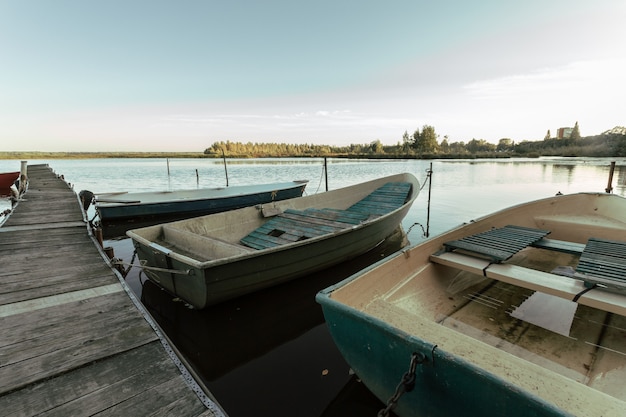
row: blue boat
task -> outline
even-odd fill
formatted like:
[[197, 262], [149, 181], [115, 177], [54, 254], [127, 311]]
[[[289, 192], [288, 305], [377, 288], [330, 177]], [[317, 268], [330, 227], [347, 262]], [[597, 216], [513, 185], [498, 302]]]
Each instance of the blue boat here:
[[122, 192], [97, 194], [94, 198], [95, 209], [106, 237], [108, 228], [115, 228], [121, 225], [127, 226], [121, 230], [120, 236], [129, 228], [143, 227], [156, 224], [227, 211], [245, 207], [268, 203], [302, 196], [308, 181], [304, 180], [287, 182], [184, 190], [148, 192]]
[[330, 333], [342, 354], [357, 376], [385, 405], [381, 415], [387, 415], [391, 410], [400, 417], [441, 416], [626, 416], [626, 199], [612, 194], [581, 193], [553, 197], [515, 206], [465, 224], [443, 234], [402, 250], [341, 282], [318, 293], [316, 300], [321, 304]]

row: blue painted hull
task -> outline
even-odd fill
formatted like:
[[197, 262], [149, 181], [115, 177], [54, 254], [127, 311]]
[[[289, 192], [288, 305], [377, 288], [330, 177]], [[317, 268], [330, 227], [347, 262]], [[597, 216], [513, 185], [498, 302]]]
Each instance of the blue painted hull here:
[[152, 203], [133, 204], [113, 206], [99, 206], [98, 211], [102, 221], [119, 221], [131, 219], [145, 220], [167, 219], [167, 220], [187, 218], [216, 213], [261, 204], [292, 198], [300, 197], [304, 190], [304, 185], [301, 186], [273, 191], [227, 197], [192, 200], [177, 200]]
[[[241, 208], [294, 198], [301, 197], [306, 186], [307, 181], [296, 181], [289, 183], [274, 184], [273, 190], [271, 184], [262, 184], [257, 191], [253, 190], [254, 186], [233, 187], [213, 190], [197, 190], [199, 196], [194, 196], [195, 190], [167, 193], [148, 193], [120, 194], [114, 197], [122, 202], [116, 203], [114, 199], [109, 202], [96, 202], [96, 208], [103, 232], [105, 237], [122, 236], [128, 229], [148, 226], [233, 210]], [[159, 201], [143, 201], [141, 197], [149, 194], [164, 195], [163, 199]], [[184, 197], [174, 197], [182, 193]], [[124, 202], [124, 197], [131, 200]], [[131, 201], [136, 197], [138, 201]], [[245, 190], [240, 193], [236, 190]], [[207, 196], [201, 196], [202, 192]]]
[[417, 365], [415, 389], [402, 395], [394, 411], [398, 416], [407, 417], [491, 416], [496, 417], [571, 416], [566, 413], [530, 394], [523, 391], [451, 354], [439, 349], [435, 345], [402, 332], [373, 317], [334, 301], [328, 295], [332, 287], [319, 293], [315, 299], [321, 304], [331, 334], [340, 351], [357, 375], [378, 398], [385, 403], [391, 398], [404, 373], [408, 371], [411, 356], [413, 352], [422, 353], [426, 358], [423, 364]]

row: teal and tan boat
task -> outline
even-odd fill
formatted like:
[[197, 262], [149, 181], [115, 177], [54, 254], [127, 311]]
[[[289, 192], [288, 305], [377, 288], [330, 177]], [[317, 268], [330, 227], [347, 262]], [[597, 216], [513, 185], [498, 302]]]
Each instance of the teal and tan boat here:
[[626, 244], [626, 199], [612, 194], [581, 193], [556, 196], [516, 206], [473, 221], [417, 245], [403, 249], [386, 259], [319, 293], [316, 299], [322, 306], [328, 327], [339, 349], [355, 373], [372, 392], [399, 416], [607, 416], [626, 416]]
[[419, 183], [412, 174], [405, 173], [378, 179], [331, 191], [220, 213], [128, 231], [145, 273], [156, 284], [198, 309], [312, 273], [355, 257], [369, 251], [397, 230], [419, 192]]

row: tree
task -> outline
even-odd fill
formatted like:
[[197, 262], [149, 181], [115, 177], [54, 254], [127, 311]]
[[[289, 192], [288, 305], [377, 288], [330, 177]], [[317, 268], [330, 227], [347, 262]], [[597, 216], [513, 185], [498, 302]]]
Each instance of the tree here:
[[449, 152], [450, 148], [450, 146], [448, 140], [448, 135], [445, 135], [443, 140], [442, 141], [439, 146], [440, 150], [445, 153]]
[[551, 138], [551, 134], [549, 129], [548, 128], [545, 138], [544, 136], [544, 140], [549, 140]]
[[412, 136], [413, 137], [412, 146], [414, 149], [418, 149], [419, 147], [419, 146], [421, 135], [419, 128], [417, 129], [416, 129]]
[[473, 139], [469, 141], [466, 147], [468, 151], [472, 153], [485, 152], [493, 152], [496, 148], [495, 144], [490, 143], [483, 139], [477, 140], [478, 139]]
[[370, 146], [373, 153], [377, 154], [379, 153], [383, 153], [383, 146], [380, 140], [376, 139], [378, 140], [373, 141]]
[[407, 152], [410, 148], [411, 144], [411, 141], [407, 130], [406, 132], [406, 129], [402, 137], [402, 147], [403, 151]]
[[500, 139], [496, 148], [497, 151], [508, 151], [513, 150], [514, 146], [514, 143], [512, 139], [508, 138], [504, 138]]
[[424, 125], [421, 134], [418, 134], [419, 130], [415, 131], [418, 136], [415, 145], [416, 150], [420, 153], [433, 153], [437, 151], [438, 147], [437, 140], [437, 136], [435, 132], [435, 127], [428, 125]]
[[581, 137], [579, 129], [578, 122], [576, 121], [575, 125], [571, 133], [570, 138], [570, 139], [574, 140], [578, 140], [582, 138]]

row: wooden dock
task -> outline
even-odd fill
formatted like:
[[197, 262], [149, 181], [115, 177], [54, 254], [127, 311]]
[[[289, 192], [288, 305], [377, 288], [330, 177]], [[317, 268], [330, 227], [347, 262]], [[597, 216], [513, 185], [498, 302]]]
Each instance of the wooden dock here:
[[224, 412], [207, 390], [202, 387], [136, 298], [118, 273], [111, 268], [104, 253], [91, 233], [75, 192], [46, 165], [30, 165], [28, 169], [29, 189], [0, 229], [0, 411], [3, 416], [85, 416], [89, 415], [110, 416], [225, 416]]

